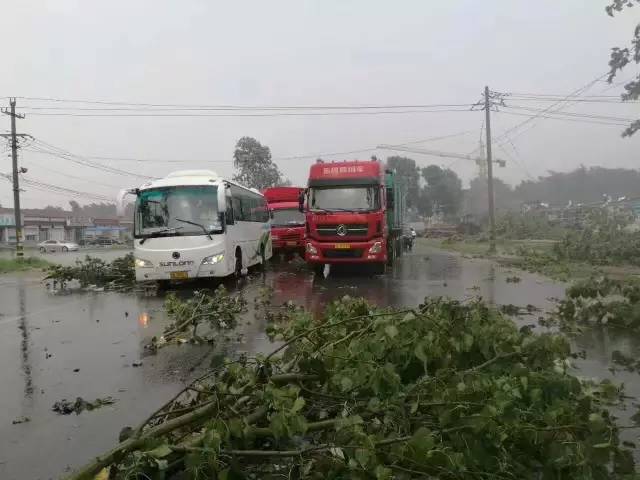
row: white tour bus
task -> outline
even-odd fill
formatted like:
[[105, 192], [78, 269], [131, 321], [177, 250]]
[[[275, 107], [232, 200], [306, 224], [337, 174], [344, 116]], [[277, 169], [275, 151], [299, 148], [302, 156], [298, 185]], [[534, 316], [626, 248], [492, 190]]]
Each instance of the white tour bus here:
[[134, 219], [134, 248], [136, 281], [180, 280], [199, 277], [223, 277], [233, 274], [244, 275], [249, 267], [266, 262], [272, 255], [270, 220], [266, 200], [260, 192], [221, 178], [215, 172], [203, 170], [190, 170], [171, 173], [167, 177], [149, 182], [136, 189], [124, 192], [136, 195]]

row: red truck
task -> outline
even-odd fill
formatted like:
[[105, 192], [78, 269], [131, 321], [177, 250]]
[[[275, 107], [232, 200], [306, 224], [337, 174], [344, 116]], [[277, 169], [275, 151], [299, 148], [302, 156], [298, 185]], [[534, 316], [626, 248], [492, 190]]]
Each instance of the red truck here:
[[401, 239], [406, 197], [402, 185], [398, 184], [395, 172], [386, 169], [382, 162], [372, 159], [371, 161], [319, 162], [311, 165], [307, 188], [300, 200], [300, 208], [306, 215], [305, 259], [319, 274], [326, 264], [371, 264], [377, 273], [384, 273], [387, 264], [402, 253]]
[[304, 249], [305, 219], [304, 214], [299, 211], [299, 199], [304, 189], [299, 187], [274, 187], [266, 189], [262, 192], [267, 201], [269, 210], [272, 218], [271, 223], [271, 231], [272, 243], [274, 254], [283, 253], [299, 253], [304, 259]]

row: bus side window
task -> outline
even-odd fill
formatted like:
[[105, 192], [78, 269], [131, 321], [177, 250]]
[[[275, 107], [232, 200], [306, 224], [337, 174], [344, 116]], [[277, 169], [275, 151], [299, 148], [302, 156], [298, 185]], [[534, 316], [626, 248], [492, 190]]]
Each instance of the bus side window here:
[[225, 198], [226, 202], [226, 209], [225, 216], [226, 224], [228, 225], [232, 225], [235, 223], [233, 205], [231, 196], [228, 196]]

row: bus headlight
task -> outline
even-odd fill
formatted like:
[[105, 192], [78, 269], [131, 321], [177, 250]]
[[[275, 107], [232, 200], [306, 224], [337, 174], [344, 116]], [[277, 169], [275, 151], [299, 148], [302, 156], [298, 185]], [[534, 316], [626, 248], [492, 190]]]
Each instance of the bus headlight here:
[[224, 259], [224, 254], [220, 253], [222, 254], [218, 254], [206, 257], [202, 260], [202, 265], [214, 265], [220, 262]]
[[317, 255], [318, 253], [317, 249], [310, 243], [307, 243], [306, 246], [306, 252], [310, 254], [311, 255]]
[[142, 268], [153, 268], [153, 264], [150, 261], [138, 258], [136, 258], [134, 264], [135, 262], [135, 267]]
[[375, 242], [371, 248], [370, 246], [369, 253], [372, 254], [377, 254], [381, 252], [382, 250], [382, 242]]

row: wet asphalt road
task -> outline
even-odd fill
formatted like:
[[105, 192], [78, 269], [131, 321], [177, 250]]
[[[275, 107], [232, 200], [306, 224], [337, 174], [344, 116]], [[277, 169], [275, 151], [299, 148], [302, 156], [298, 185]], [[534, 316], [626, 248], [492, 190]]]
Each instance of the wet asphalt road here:
[[[40, 282], [41, 274], [0, 275], [0, 478], [4, 480], [46, 479], [59, 477], [72, 466], [77, 466], [114, 445], [122, 426], [135, 426], [219, 356], [239, 351], [268, 351], [273, 348], [264, 334], [265, 324], [251, 309], [239, 324], [241, 337], [215, 350], [208, 346], [168, 346], [152, 356], [145, 356], [144, 346], [152, 336], [160, 334], [168, 321], [161, 309], [163, 298], [138, 294], [79, 292], [57, 295]], [[240, 285], [250, 307], [263, 286], [274, 289], [273, 304], [279, 304], [291, 300], [318, 314], [329, 301], [346, 295], [362, 296], [379, 305], [417, 305], [427, 296], [449, 296], [461, 299], [478, 295], [495, 304], [534, 305], [544, 310], [554, 308], [552, 299], [562, 297], [564, 286], [531, 274], [517, 272], [520, 283], [509, 283], [505, 280], [515, 272], [480, 259], [468, 259], [442, 252], [422, 251], [418, 247], [413, 253], [402, 258], [387, 276], [354, 275], [345, 269], [331, 271], [327, 279], [318, 279], [298, 262], [275, 262], [266, 274], [255, 273]], [[586, 350], [587, 358], [578, 365], [582, 376], [604, 378], [613, 376], [609, 369], [611, 352], [617, 349], [631, 356], [640, 355], [640, 340], [626, 335], [592, 331], [575, 340], [575, 350]], [[61, 416], [51, 411], [53, 403], [64, 398], [73, 400], [78, 396], [91, 400], [109, 395], [118, 400], [114, 405], [78, 415]], [[640, 397], [640, 374], [619, 371], [613, 378], [626, 384], [628, 395]], [[60, 256], [65, 264], [85, 255], [81, 253], [48, 255], [53, 262]], [[109, 260], [126, 252], [114, 250], [100, 253]], [[536, 323], [537, 317], [527, 316], [516, 320], [520, 324]], [[24, 416], [30, 418], [29, 422], [13, 425], [12, 421]], [[195, 284], [179, 289], [184, 293], [203, 284]], [[236, 290], [236, 284], [226, 282], [227, 289]], [[132, 367], [140, 359], [143, 366]]]

